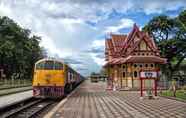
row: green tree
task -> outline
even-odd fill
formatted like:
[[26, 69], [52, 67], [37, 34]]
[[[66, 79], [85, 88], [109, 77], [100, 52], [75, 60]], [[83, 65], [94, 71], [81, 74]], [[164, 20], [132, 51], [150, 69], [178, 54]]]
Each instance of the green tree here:
[[186, 10], [182, 12], [175, 18], [171, 18], [163, 15], [155, 17], [151, 20], [149, 22], [143, 29], [143, 30], [148, 32], [155, 40], [156, 43], [160, 50], [160, 54], [164, 57], [167, 58], [167, 66], [166, 66], [170, 72], [170, 79], [172, 79], [172, 75], [174, 71], [176, 71], [179, 67], [181, 63], [186, 57], [186, 16]]
[[42, 39], [39, 37], [34, 35], [32, 36], [30, 30], [22, 28], [12, 20], [7, 17], [0, 17], [0, 69], [3, 69], [8, 79], [15, 75], [18, 78], [31, 78], [33, 70], [34, 64], [37, 60], [43, 57], [43, 50], [39, 45], [39, 41]]

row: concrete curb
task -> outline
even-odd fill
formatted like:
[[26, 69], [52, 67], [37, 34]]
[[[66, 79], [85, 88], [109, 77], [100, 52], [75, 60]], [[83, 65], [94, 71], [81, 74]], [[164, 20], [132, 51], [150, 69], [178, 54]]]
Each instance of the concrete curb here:
[[58, 105], [57, 103], [57, 106], [53, 108], [50, 112], [43, 117], [44, 118], [52, 118], [52, 117], [57, 111], [57, 110], [65, 104], [69, 98], [70, 97], [76, 92], [83, 82], [77, 87], [76, 87], [74, 91], [72, 91], [69, 95], [68, 94], [66, 98], [62, 100]]
[[18, 91], [9, 92], [2, 94], [0, 94], [0, 98], [1, 97], [14, 94], [23, 92], [32, 90], [34, 88], [27, 88], [29, 89], [25, 89]]
[[29, 97], [25, 99], [18, 101], [15, 102], [7, 105], [3, 106], [0, 107], [0, 112], [4, 109], [8, 108], [9, 107], [23, 102], [33, 98], [33, 96], [32, 96], [30, 97]]

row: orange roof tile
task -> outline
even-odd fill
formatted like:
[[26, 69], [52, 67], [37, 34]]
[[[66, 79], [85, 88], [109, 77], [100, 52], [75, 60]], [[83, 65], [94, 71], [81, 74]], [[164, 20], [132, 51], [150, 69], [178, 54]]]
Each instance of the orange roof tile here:
[[112, 34], [111, 37], [112, 37], [112, 41], [114, 48], [115, 52], [120, 52], [122, 48], [125, 43], [127, 35], [120, 35]]

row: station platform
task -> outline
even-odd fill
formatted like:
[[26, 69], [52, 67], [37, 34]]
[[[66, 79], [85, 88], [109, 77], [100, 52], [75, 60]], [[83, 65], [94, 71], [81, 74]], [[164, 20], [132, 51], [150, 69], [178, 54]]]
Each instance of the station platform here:
[[32, 97], [32, 90], [28, 90], [30, 91], [26, 91], [18, 93], [8, 95], [2, 96], [0, 98], [0, 109], [4, 107], [8, 106], [14, 103], [22, 101], [26, 99], [28, 99]]
[[106, 83], [100, 82], [96, 83], [92, 83], [88, 80], [85, 80], [79, 87], [75, 89], [70, 96], [69, 96], [64, 100], [63, 100], [53, 109], [44, 117], [47, 118], [185, 118], [186, 116], [186, 103], [161, 97], [158, 99], [151, 100], [147, 99], [140, 100], [140, 93], [137, 91], [107, 91], [106, 88]]

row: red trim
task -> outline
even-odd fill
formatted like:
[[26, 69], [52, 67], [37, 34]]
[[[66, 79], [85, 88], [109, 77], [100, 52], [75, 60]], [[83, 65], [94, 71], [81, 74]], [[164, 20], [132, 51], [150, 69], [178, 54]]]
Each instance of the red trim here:
[[64, 86], [33, 86], [33, 96], [44, 97], [60, 97], [64, 96]]
[[164, 58], [162, 58], [158, 56], [129, 56], [125, 58], [116, 58], [112, 59], [105, 64], [106, 65], [111, 64], [109, 65], [116, 64], [120, 64], [133, 62], [132, 63], [134, 62], [141, 63], [152, 63], [165, 64], [167, 60]]

